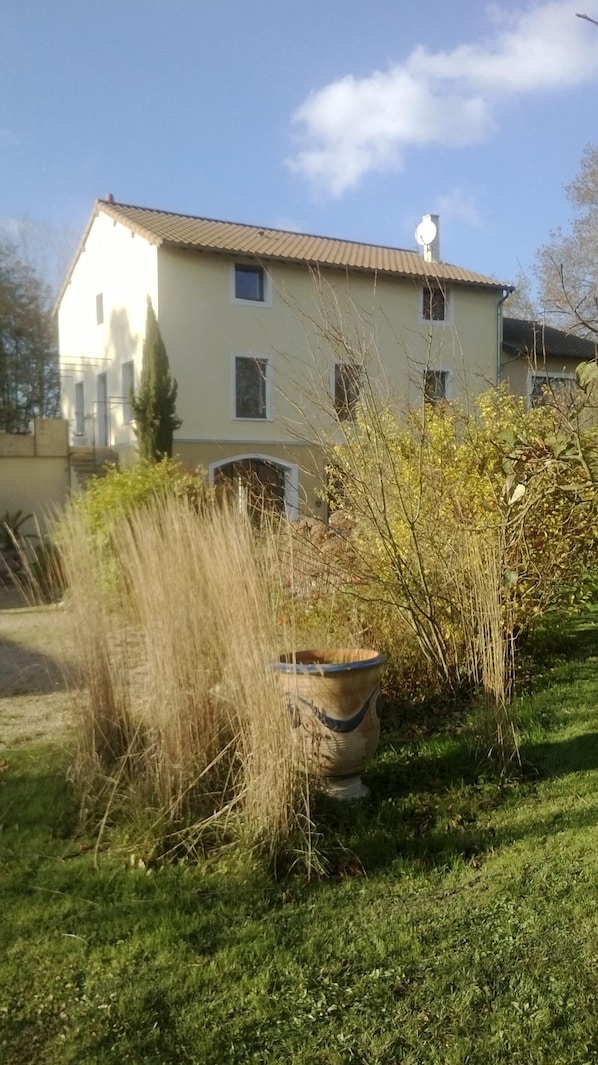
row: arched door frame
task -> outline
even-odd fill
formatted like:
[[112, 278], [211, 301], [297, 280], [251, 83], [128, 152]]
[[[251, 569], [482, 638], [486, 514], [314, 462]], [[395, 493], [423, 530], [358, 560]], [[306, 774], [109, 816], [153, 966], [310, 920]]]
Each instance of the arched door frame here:
[[247, 452], [220, 459], [208, 465], [208, 475], [210, 486], [215, 483], [216, 474], [219, 469], [232, 463], [253, 460], [261, 461], [280, 468], [284, 474], [284, 500], [286, 517], [290, 520], [296, 520], [299, 516], [299, 469], [297, 464], [291, 463], [275, 456], [259, 453]]

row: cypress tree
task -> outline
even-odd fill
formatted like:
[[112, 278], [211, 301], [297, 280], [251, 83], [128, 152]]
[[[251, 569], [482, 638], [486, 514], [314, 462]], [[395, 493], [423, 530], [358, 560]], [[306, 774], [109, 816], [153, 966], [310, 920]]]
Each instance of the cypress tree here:
[[165, 457], [172, 457], [173, 433], [183, 422], [176, 414], [177, 381], [171, 378], [168, 358], [165, 346], [151, 301], [148, 296], [145, 337], [143, 345], [142, 366], [139, 392], [130, 400], [136, 424], [135, 430], [139, 443], [140, 458], [156, 463]]

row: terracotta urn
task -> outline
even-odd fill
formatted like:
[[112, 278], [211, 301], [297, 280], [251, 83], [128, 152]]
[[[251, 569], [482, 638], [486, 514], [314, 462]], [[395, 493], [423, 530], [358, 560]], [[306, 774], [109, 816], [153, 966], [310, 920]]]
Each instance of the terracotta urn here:
[[367, 797], [371, 793], [361, 780], [361, 774], [377, 749], [380, 729], [377, 705], [382, 667], [386, 659], [373, 649], [325, 648], [304, 650], [282, 655], [272, 666], [279, 673], [285, 706], [291, 717], [294, 736], [308, 772], [334, 797], [346, 800]]

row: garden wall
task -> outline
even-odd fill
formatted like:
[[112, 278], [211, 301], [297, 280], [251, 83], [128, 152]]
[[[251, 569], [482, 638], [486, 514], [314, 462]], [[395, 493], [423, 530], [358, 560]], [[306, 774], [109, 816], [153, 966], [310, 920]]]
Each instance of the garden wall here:
[[[17, 511], [33, 514], [42, 530], [46, 527], [48, 515], [65, 504], [70, 488], [70, 478], [68, 432], [68, 423], [61, 419], [34, 419], [32, 432], [22, 434], [0, 433], [0, 518], [7, 511], [12, 514]], [[36, 524], [33, 520], [22, 531], [33, 532]]]

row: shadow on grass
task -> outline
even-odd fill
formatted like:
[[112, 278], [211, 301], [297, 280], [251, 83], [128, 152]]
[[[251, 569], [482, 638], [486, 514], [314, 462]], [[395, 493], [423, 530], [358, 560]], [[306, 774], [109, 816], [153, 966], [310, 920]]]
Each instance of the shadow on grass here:
[[33, 650], [18, 642], [0, 638], [0, 699], [22, 695], [43, 694], [59, 691], [65, 691], [69, 686], [66, 679], [64, 664], [53, 657]]
[[569, 738], [521, 746], [521, 756], [523, 764], [529, 766], [538, 779], [546, 780], [560, 778], [572, 773], [598, 770], [598, 732], [586, 732]]
[[519, 673], [519, 686], [522, 692], [533, 694], [550, 688], [554, 681], [554, 674], [566, 663], [573, 665], [583, 674], [595, 668], [598, 654], [598, 614], [595, 609], [574, 618], [550, 618], [539, 624], [529, 636], [521, 649]]
[[[434, 730], [434, 718], [427, 715], [415, 728], [411, 738], [407, 727], [383, 733], [379, 754], [364, 777], [373, 792], [371, 800], [348, 809], [321, 796], [315, 809], [322, 832], [322, 846], [333, 872], [360, 866], [365, 871], [381, 870], [399, 861], [443, 868], [459, 861], [479, 862], [488, 850], [528, 835], [542, 836], [554, 830], [555, 819], [568, 827], [584, 827], [597, 819], [593, 802], [590, 814], [573, 810], [570, 817], [552, 814], [527, 822], [514, 817], [512, 831], [498, 831], [492, 824], [492, 813], [515, 798], [528, 797], [540, 782], [550, 782], [572, 774], [598, 771], [598, 732], [582, 730], [593, 724], [598, 690], [598, 628], [595, 614], [578, 621], [570, 633], [545, 633], [542, 669], [555, 664], [550, 680], [551, 688], [528, 700], [522, 712], [521, 770], [502, 777], [477, 744], [466, 712], [450, 711]], [[549, 638], [553, 640], [551, 658], [547, 652]], [[570, 736], [571, 727], [577, 727], [577, 735]], [[565, 726], [569, 734], [558, 736]], [[542, 739], [530, 739], [536, 732]]]
[[78, 816], [72, 787], [67, 778], [66, 757], [65, 753], [54, 748], [37, 748], [6, 752], [6, 757], [0, 758], [0, 823], [3, 849], [8, 844], [8, 833], [13, 832], [15, 845], [25, 847], [28, 833], [41, 832], [49, 837], [66, 838], [75, 830]]
[[[598, 770], [598, 731], [592, 730], [598, 680], [598, 659], [594, 658], [598, 629], [595, 616], [586, 624], [579, 624], [566, 644], [571, 656], [561, 664], [553, 679], [553, 690], [528, 701], [526, 725], [542, 718], [534, 740], [532, 727], [521, 749], [523, 765], [521, 773], [501, 777], [475, 743], [465, 712], [454, 709], [441, 716], [435, 707], [411, 726], [404, 719], [400, 727], [385, 729], [378, 754], [365, 776], [373, 797], [367, 802], [340, 804], [318, 795], [314, 803], [317, 846], [331, 875], [348, 876], [364, 871], [375, 872], [406, 862], [415, 868], [445, 868], [462, 862], [481, 863], [486, 852], [528, 836], [542, 836], [556, 830], [554, 826], [581, 827], [596, 821], [594, 802], [587, 802], [587, 809], [561, 813], [552, 805], [544, 817], [530, 805], [529, 818], [513, 816], [512, 827], [498, 827], [493, 815], [503, 806], [529, 798], [540, 783]], [[6, 802], [12, 803], [9, 822], [17, 808], [22, 829], [35, 830], [36, 825], [57, 836], [75, 830], [71, 804], [60, 790], [66, 787], [63, 771], [45, 771], [42, 764], [19, 753], [19, 769], [4, 779], [0, 772], [0, 821], [6, 821]], [[283, 877], [293, 861], [278, 863], [277, 874]], [[71, 810], [61, 820], [60, 809]], [[559, 729], [566, 720], [567, 734]], [[556, 807], [567, 801], [561, 796]]]
[[539, 625], [530, 638], [529, 645], [536, 657], [540, 655], [557, 660], [574, 658], [579, 661], [598, 655], [598, 613], [594, 610], [572, 618], [550, 619], [543, 625]]

